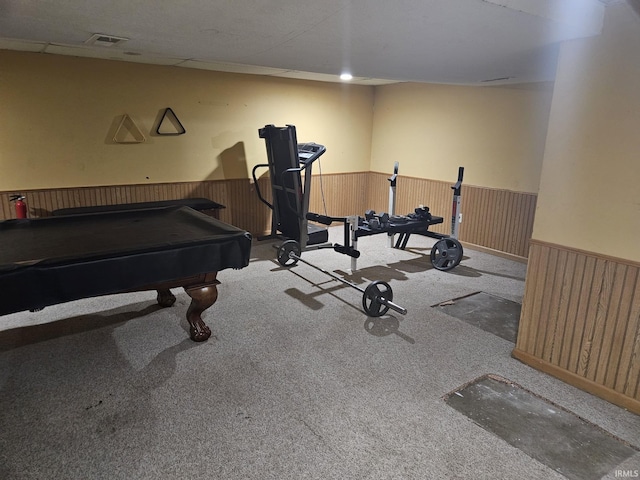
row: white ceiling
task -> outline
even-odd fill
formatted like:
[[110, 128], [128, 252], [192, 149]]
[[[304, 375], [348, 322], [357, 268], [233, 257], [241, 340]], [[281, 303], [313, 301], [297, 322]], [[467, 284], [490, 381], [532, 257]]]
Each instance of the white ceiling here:
[[[186, 67], [332, 81], [343, 71], [352, 72], [356, 84], [376, 84], [401, 81], [479, 85], [548, 81], [554, 78], [558, 43], [564, 40], [600, 34], [605, 7], [624, 0], [229, 0], [225, 1], [199, 0], [2, 0], [0, 4], [0, 49], [21, 50], [55, 54], [83, 56]], [[85, 44], [95, 33], [127, 38], [125, 42], [108, 47]]]

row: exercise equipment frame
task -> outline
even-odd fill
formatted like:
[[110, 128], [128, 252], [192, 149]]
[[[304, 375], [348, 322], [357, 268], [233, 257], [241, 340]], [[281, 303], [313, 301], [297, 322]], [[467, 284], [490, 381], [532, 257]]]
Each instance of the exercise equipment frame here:
[[[283, 237], [285, 241], [278, 248], [278, 261], [283, 266], [291, 266], [300, 261], [363, 293], [363, 309], [371, 316], [382, 316], [390, 308], [405, 315], [407, 310], [392, 302], [393, 294], [391, 287], [385, 282], [374, 282], [364, 289], [301, 258], [302, 251], [329, 248], [351, 257], [351, 270], [356, 272], [358, 256], [357, 243], [359, 237], [387, 233], [389, 246], [393, 246], [394, 235], [399, 234], [394, 248], [404, 249], [412, 233], [439, 239], [431, 250], [431, 262], [437, 270], [450, 270], [459, 264], [463, 253], [462, 246], [457, 239], [457, 228], [463, 168], [459, 168], [458, 182], [454, 187], [454, 197], [451, 236], [429, 231], [429, 226], [444, 222], [443, 218], [432, 216], [427, 208], [421, 207], [405, 217], [395, 215], [396, 188], [398, 175], [398, 161], [394, 166], [394, 172], [390, 178], [389, 209], [391, 213], [374, 218], [375, 212], [364, 220], [360, 216], [336, 217], [309, 212], [310, 193], [313, 163], [327, 151], [324, 146], [313, 142], [298, 144], [295, 126], [277, 127], [271, 124], [259, 129], [259, 136], [265, 140], [269, 163], [256, 165], [251, 172], [259, 199], [273, 211], [271, 233], [267, 238]], [[266, 200], [260, 190], [256, 172], [259, 168], [268, 168], [271, 182], [273, 203]], [[341, 222], [344, 227], [344, 244], [329, 244], [327, 229], [314, 224], [330, 226], [333, 222]]]

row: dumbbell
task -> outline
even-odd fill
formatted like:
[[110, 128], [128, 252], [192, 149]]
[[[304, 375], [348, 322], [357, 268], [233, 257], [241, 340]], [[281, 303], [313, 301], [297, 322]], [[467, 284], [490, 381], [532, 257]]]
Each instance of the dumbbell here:
[[389, 223], [389, 214], [385, 212], [382, 213], [377, 215], [380, 225], [381, 228], [387, 228]]

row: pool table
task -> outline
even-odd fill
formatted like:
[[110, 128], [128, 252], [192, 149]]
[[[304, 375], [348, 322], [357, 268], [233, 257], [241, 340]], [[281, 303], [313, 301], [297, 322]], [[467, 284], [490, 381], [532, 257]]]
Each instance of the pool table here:
[[84, 298], [142, 290], [157, 290], [159, 305], [169, 306], [176, 302], [170, 288], [183, 287], [192, 300], [187, 313], [191, 338], [195, 341], [206, 341], [212, 333], [202, 319], [201, 313], [217, 301], [217, 272], [228, 268], [242, 269], [250, 262], [251, 234], [188, 207], [170, 207], [165, 208], [51, 217], [35, 219], [17, 219], [0, 222], [0, 315], [27, 310], [38, 310], [48, 306]]
[[59, 216], [94, 213], [101, 213], [117, 211], [134, 210], [140, 210], [156, 208], [163, 208], [173, 206], [186, 206], [199, 211], [203, 211], [212, 212], [213, 218], [219, 218], [219, 210], [226, 207], [225, 206], [205, 198], [191, 198], [170, 200], [119, 204], [92, 206], [65, 208], [53, 210], [52, 215]]

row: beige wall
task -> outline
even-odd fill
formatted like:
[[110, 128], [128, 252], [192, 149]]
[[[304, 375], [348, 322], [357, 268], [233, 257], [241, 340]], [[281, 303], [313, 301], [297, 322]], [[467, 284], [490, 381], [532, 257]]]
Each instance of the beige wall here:
[[[537, 192], [551, 93], [550, 85], [523, 85], [515, 87], [468, 87], [416, 84], [400, 84], [371, 87], [243, 75], [113, 61], [5, 51], [0, 51], [0, 92], [2, 99], [0, 141], [1, 190], [154, 183], [246, 178], [254, 165], [266, 161], [263, 141], [257, 137], [257, 129], [266, 124], [296, 124], [299, 141], [315, 141], [328, 146], [321, 165], [325, 173], [369, 171], [390, 172], [397, 160], [403, 175], [446, 181], [455, 180], [458, 165], [465, 166], [465, 180], [468, 184], [526, 192]], [[112, 139], [122, 114], [128, 114], [147, 138], [142, 144], [115, 144]], [[170, 106], [188, 132], [180, 136], [156, 136], [155, 131], [159, 115]]]
[[534, 239], [640, 262], [640, 17], [625, 3], [607, 8], [603, 32], [600, 37], [570, 42], [562, 47], [551, 112], [533, 235]]
[[[155, 183], [240, 178], [248, 177], [254, 164], [267, 162], [264, 141], [258, 137], [258, 129], [266, 124], [296, 124], [299, 141], [313, 141], [327, 145], [327, 152], [322, 158], [322, 172], [333, 173], [369, 170], [372, 118], [373, 87], [302, 81], [270, 77], [231, 74], [190, 69], [18, 52], [0, 51], [0, 170], [0, 191], [64, 187]], [[128, 114], [148, 139], [140, 144], [113, 144], [112, 137], [123, 114]], [[187, 133], [179, 136], [155, 136], [155, 129], [160, 115], [168, 106], [173, 109]]]
[[371, 171], [390, 172], [395, 161], [400, 162], [400, 174], [446, 181], [456, 181], [458, 166], [465, 166], [465, 182], [473, 185], [533, 193], [537, 192], [552, 94], [552, 84], [521, 85], [510, 87], [470, 87], [407, 83], [376, 87], [375, 99]]

